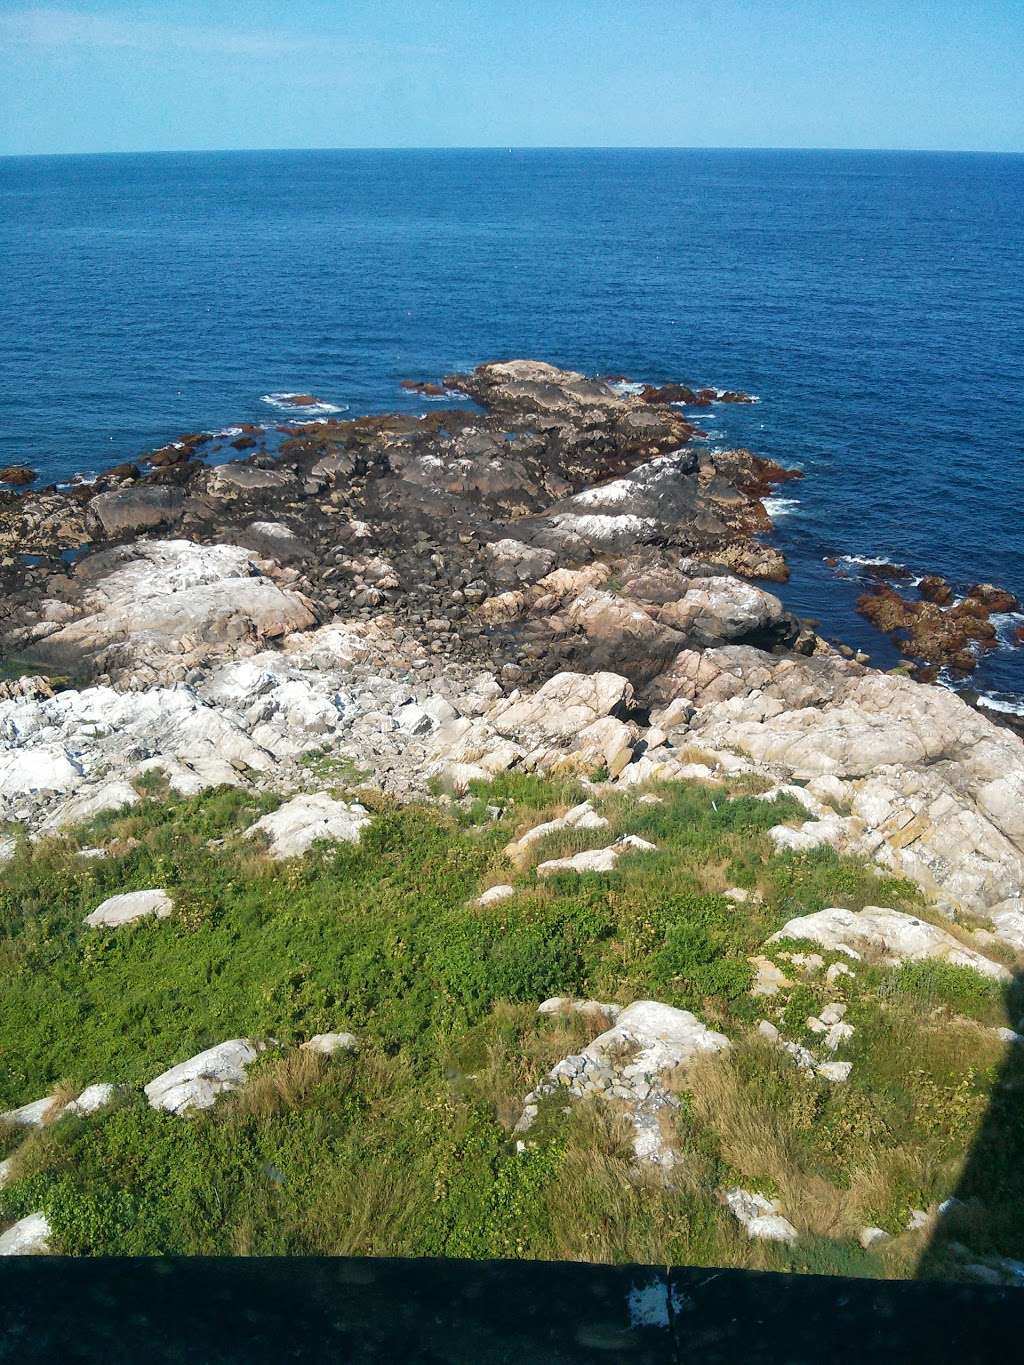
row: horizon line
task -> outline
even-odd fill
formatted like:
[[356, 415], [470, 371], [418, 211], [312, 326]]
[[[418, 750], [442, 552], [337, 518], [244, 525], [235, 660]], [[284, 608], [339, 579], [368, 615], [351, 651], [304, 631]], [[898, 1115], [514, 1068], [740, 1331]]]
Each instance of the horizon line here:
[[65, 157], [218, 155], [360, 153], [407, 152], [502, 152], [517, 153], [542, 152], [809, 152], [864, 154], [949, 155], [978, 156], [1024, 156], [1024, 149], [951, 148], [819, 145], [717, 144], [517, 144], [489, 143], [482, 144], [398, 144], [302, 147], [272, 146], [232, 148], [205, 147], [156, 149], [121, 149], [33, 152], [0, 152], [0, 160], [56, 158]]

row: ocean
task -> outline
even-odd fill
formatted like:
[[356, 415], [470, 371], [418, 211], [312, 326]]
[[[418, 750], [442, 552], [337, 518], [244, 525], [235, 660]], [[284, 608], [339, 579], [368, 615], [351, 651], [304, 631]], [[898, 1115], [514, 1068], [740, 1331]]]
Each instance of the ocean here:
[[[806, 473], [772, 502], [779, 542], [794, 572], [782, 595], [790, 607], [889, 666], [897, 654], [853, 609], [872, 558], [947, 576], [957, 587], [987, 579], [1024, 596], [1024, 156], [879, 152], [513, 149], [480, 151], [284, 152], [0, 158], [0, 464], [28, 463], [50, 482], [133, 458], [183, 432], [279, 418], [271, 394], [311, 391], [334, 409], [356, 413], [421, 407], [398, 383], [520, 355], [584, 370], [749, 390], [761, 402], [698, 412], [711, 445], [745, 445]], [[985, 654], [972, 684], [1006, 707], [1023, 705], [1024, 649], [1010, 647], [1023, 615], [1001, 622], [1002, 646]]]

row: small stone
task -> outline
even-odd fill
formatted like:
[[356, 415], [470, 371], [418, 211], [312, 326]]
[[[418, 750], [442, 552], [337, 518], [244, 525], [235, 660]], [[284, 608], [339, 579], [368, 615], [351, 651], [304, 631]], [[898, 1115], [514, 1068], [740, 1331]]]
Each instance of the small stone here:
[[843, 1022], [839, 1022], [832, 1025], [828, 1030], [823, 1041], [823, 1045], [828, 1052], [835, 1052], [845, 1042], [852, 1038], [855, 1031], [852, 1025]]
[[315, 1052], [328, 1057], [342, 1051], [349, 1052], [357, 1051], [359, 1046], [356, 1037], [348, 1032], [329, 1032], [316, 1035], [300, 1045], [300, 1050]]
[[755, 972], [755, 979], [749, 994], [755, 997], [771, 997], [777, 995], [780, 990], [788, 988], [793, 984], [773, 962], [762, 956], [756, 956], [748, 959]]
[[842, 962], [835, 962], [829, 966], [825, 974], [826, 982], [830, 985], [834, 985], [840, 979], [844, 977], [855, 979], [855, 974], [848, 965]]
[[108, 898], [86, 917], [85, 923], [92, 927], [117, 927], [150, 916], [160, 919], [169, 918], [173, 908], [172, 902], [166, 891], [158, 889], [127, 892]]
[[777, 1027], [766, 1019], [761, 1019], [757, 1025], [757, 1031], [758, 1035], [767, 1040], [774, 1043], [778, 1043], [781, 1035]]
[[70, 1115], [87, 1116], [97, 1112], [112, 1103], [118, 1094], [120, 1087], [110, 1083], [97, 1083], [87, 1087], [73, 1100], [66, 1107], [62, 1113]]
[[820, 1018], [823, 1023], [829, 1026], [839, 1023], [845, 1016], [847, 1009], [846, 1004], [837, 1002], [827, 1005], [820, 1013]]
[[889, 1234], [884, 1230], [875, 1226], [863, 1228], [859, 1236], [859, 1240], [861, 1247], [867, 1250], [891, 1239]]
[[919, 1230], [928, 1226], [930, 1219], [926, 1211], [919, 1209], [915, 1209], [910, 1212], [907, 1224], [907, 1229], [911, 1231]]
[[827, 1080], [834, 1083], [846, 1083], [852, 1071], [852, 1063], [836, 1061], [819, 1064], [816, 1068], [817, 1074]]
[[504, 900], [516, 894], [514, 887], [508, 884], [501, 884], [492, 887], [481, 894], [474, 903], [479, 907], [484, 907]]

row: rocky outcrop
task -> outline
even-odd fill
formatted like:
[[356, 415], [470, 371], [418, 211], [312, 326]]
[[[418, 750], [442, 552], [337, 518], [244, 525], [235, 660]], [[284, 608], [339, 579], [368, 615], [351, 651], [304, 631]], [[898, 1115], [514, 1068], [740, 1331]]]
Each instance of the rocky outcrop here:
[[[684, 652], [648, 687], [646, 695], [664, 706], [687, 706], [667, 734], [678, 733], [731, 770], [744, 764], [777, 780], [799, 779], [832, 810], [825, 817], [806, 822], [796, 843], [786, 834], [779, 842], [806, 848], [820, 842], [872, 856], [883, 865], [917, 882], [948, 908], [983, 912], [1018, 894], [1024, 878], [1024, 749], [1013, 734], [995, 726], [948, 690], [873, 671], [834, 655], [818, 658], [777, 657], [741, 646]], [[651, 720], [665, 724], [657, 710]]]
[[863, 958], [890, 966], [909, 961], [934, 960], [970, 968], [993, 980], [1009, 982], [1013, 979], [1010, 970], [961, 942], [945, 929], [905, 913], [878, 907], [868, 907], [858, 912], [840, 908], [831, 908], [789, 920], [768, 942], [774, 942], [780, 939], [807, 939], [828, 949], [841, 952], [856, 960]]
[[6, 484], [12, 486], [25, 486], [35, 481], [37, 475], [26, 466], [14, 465], [0, 468], [0, 484]]
[[175, 1115], [182, 1115], [192, 1110], [210, 1108], [221, 1094], [238, 1089], [245, 1083], [247, 1068], [267, 1046], [261, 1040], [233, 1039], [217, 1045], [163, 1072], [143, 1088], [150, 1106]]
[[77, 581], [79, 594], [55, 619], [30, 631], [21, 648], [26, 658], [67, 671], [103, 673], [115, 678], [156, 684], [184, 676], [190, 668], [220, 656], [234, 656], [248, 648], [254, 652], [262, 643], [317, 624], [310, 601], [266, 576], [245, 550], [225, 545], [203, 546], [179, 540], [140, 543], [129, 548], [95, 554], [82, 562]]
[[50, 1249], [49, 1243], [52, 1233], [49, 1222], [44, 1213], [36, 1212], [25, 1217], [15, 1223], [0, 1235], [0, 1256], [38, 1255], [48, 1253]]
[[[728, 1038], [707, 1028], [694, 1014], [654, 1001], [638, 1001], [615, 1011], [614, 1023], [578, 1054], [567, 1057], [555, 1065], [546, 1080], [526, 1097], [525, 1107], [514, 1131], [521, 1134], [529, 1131], [539, 1111], [539, 1103], [547, 1096], [563, 1093], [579, 1098], [589, 1096], [621, 1102], [635, 1130], [634, 1149], [638, 1161], [670, 1170], [677, 1158], [664, 1136], [658, 1116], [661, 1110], [675, 1108], [677, 1101], [664, 1085], [670, 1075], [678, 1082], [687, 1065], [698, 1055], [719, 1052], [730, 1046]], [[580, 1011], [598, 1018], [611, 1012], [611, 1008], [594, 1002], [581, 1002]], [[558, 1000], [559, 1009], [574, 1009], [574, 1002]], [[542, 1013], [553, 1013], [551, 1000], [541, 1006]]]
[[247, 832], [251, 836], [257, 835], [266, 838], [269, 856], [279, 860], [301, 855], [318, 840], [358, 842], [361, 830], [369, 823], [370, 816], [362, 805], [335, 800], [327, 793], [314, 793], [295, 797], [256, 822]]
[[114, 928], [149, 917], [160, 919], [169, 917], [173, 909], [173, 904], [167, 892], [161, 889], [155, 889], [124, 893], [108, 898], [84, 919], [88, 926]]
[[[1024, 942], [1024, 770], [1019, 743], [945, 691], [874, 672], [839, 656], [786, 611], [778, 597], [736, 575], [772, 569], [763, 496], [791, 474], [747, 451], [700, 448], [674, 397], [529, 361], [508, 361], [446, 380], [483, 407], [329, 422], [231, 431], [258, 443], [249, 459], [206, 467], [197, 455], [223, 459], [223, 442], [198, 434], [174, 443], [175, 461], [139, 478], [128, 468], [88, 486], [11, 495], [0, 510], [0, 547], [51, 545], [43, 567], [10, 556], [0, 603], [0, 646], [100, 685], [48, 696], [41, 690], [0, 696], [0, 818], [45, 831], [136, 800], [133, 778], [160, 768], [174, 791], [189, 794], [219, 782], [308, 791], [302, 760], [320, 746], [353, 759], [381, 787], [406, 795], [436, 778], [457, 792], [510, 769], [595, 776], [632, 786], [652, 779], [713, 781], [747, 771], [804, 798], [806, 820], [773, 831], [779, 848], [806, 849], [826, 844], [867, 855], [919, 883], [948, 913], [992, 911], [993, 933]], [[972, 587], [969, 612], [930, 586], [924, 604], [977, 619], [1008, 604], [996, 588]], [[124, 540], [169, 510], [177, 518], [175, 540]], [[55, 551], [96, 544], [69, 567]], [[730, 392], [698, 390], [695, 399], [725, 402]]]
[[1012, 611], [1017, 607], [1017, 599], [1010, 593], [991, 584], [976, 584], [961, 598], [954, 598], [952, 590], [945, 580], [932, 577], [920, 580], [920, 600], [906, 599], [888, 585], [880, 585], [858, 599], [857, 610], [881, 631], [889, 635], [903, 654], [929, 665], [947, 665], [961, 673], [969, 673], [977, 666], [980, 650], [996, 643], [997, 629], [991, 618], [993, 613]]

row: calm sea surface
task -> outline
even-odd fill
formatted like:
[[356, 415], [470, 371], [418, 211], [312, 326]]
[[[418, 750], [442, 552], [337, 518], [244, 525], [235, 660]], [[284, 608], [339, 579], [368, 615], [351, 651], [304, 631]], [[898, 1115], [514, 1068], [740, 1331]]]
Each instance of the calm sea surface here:
[[[184, 431], [276, 417], [267, 394], [306, 390], [354, 413], [416, 406], [397, 384], [498, 357], [531, 356], [590, 371], [745, 388], [763, 400], [753, 408], [717, 407], [700, 415], [713, 444], [742, 443], [807, 472], [778, 507], [778, 538], [795, 568], [786, 603], [887, 663], [893, 655], [853, 610], [863, 558], [882, 557], [965, 584], [986, 578], [1024, 593], [1024, 156], [748, 151], [468, 151], [253, 153], [0, 159], [0, 463], [29, 462], [47, 481], [128, 459]], [[1024, 693], [1024, 649], [988, 654], [977, 684], [1014, 705]], [[840, 575], [822, 561], [840, 555]]]

